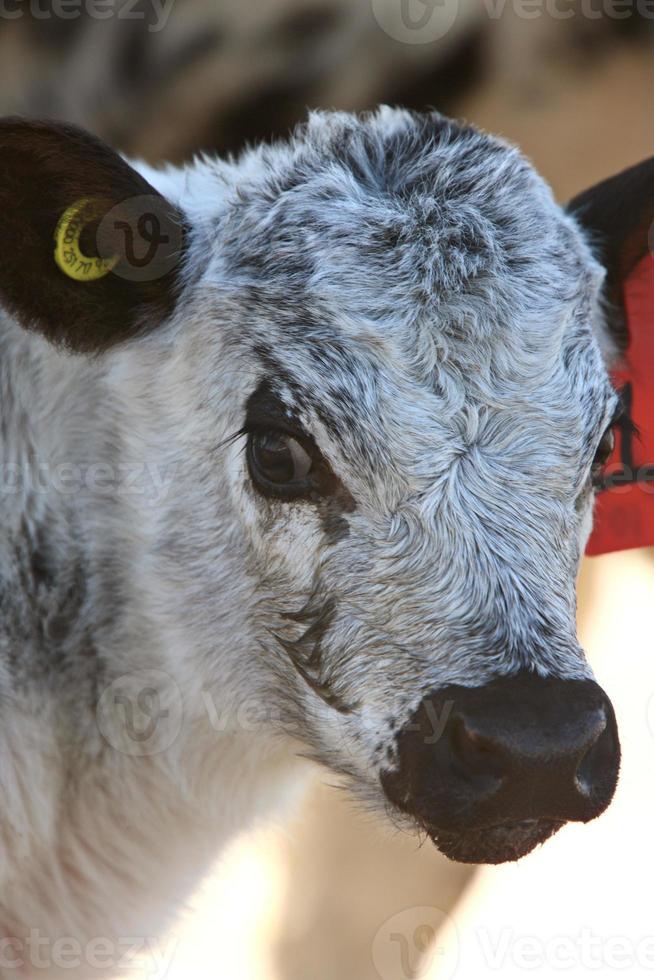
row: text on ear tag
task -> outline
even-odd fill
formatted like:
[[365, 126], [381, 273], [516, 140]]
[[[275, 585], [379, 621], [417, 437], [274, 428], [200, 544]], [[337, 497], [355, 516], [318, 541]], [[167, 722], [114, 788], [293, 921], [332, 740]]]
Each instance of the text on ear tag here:
[[82, 251], [80, 244], [80, 236], [88, 223], [101, 215], [104, 209], [101, 203], [91, 198], [84, 198], [79, 200], [65, 210], [59, 220], [54, 234], [55, 245], [54, 256], [57, 266], [70, 278], [79, 282], [91, 282], [104, 277], [116, 266], [119, 256], [107, 258], [86, 256]]

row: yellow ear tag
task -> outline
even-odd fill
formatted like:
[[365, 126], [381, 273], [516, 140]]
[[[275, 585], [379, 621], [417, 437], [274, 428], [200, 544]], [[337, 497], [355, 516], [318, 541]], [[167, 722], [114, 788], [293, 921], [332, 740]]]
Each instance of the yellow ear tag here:
[[84, 198], [79, 200], [65, 210], [59, 219], [54, 236], [55, 245], [54, 256], [57, 266], [70, 278], [79, 282], [91, 282], [104, 277], [115, 267], [119, 259], [117, 255], [107, 259], [100, 257], [88, 257], [82, 252], [79, 240], [85, 226], [102, 212], [101, 203], [91, 198]]

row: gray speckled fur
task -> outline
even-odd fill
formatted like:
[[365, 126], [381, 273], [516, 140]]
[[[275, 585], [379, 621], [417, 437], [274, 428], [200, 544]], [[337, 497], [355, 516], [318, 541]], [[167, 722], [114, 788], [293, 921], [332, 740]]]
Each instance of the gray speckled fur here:
[[[564, 677], [592, 676], [575, 636], [575, 574], [591, 521], [590, 464], [615, 403], [600, 349], [599, 293], [603, 277], [578, 229], [515, 148], [444, 119], [383, 109], [368, 118], [319, 113], [287, 143], [253, 149], [236, 161], [199, 161], [184, 170], [141, 171], [184, 210], [194, 230], [183, 295], [172, 319], [141, 339], [94, 361], [58, 353], [4, 319], [0, 355], [4, 463], [32, 473], [36, 461], [79, 466], [75, 493], [55, 486], [2, 494], [0, 681], [9, 736], [0, 761], [3, 794], [0, 923], [20, 936], [32, 925], [56, 935], [121, 935], [161, 929], [222, 841], [283, 798], [304, 753], [349, 776], [354, 792], [374, 807], [385, 806], [377, 778], [400, 726], [427, 690], [453, 682], [473, 685], [522, 667]], [[338, 515], [338, 534], [328, 534], [319, 507], [267, 502], [250, 485], [238, 431], [249, 394], [265, 378], [310, 432], [355, 503]], [[183, 719], [171, 746], [145, 757], [116, 751], [95, 725], [95, 701], [109, 683], [144, 668], [163, 672], [181, 699]], [[109, 480], [89, 480], [87, 469], [102, 460], [113, 468]], [[147, 475], [139, 493], [128, 490], [126, 473]], [[304, 677], [292, 662], [305, 654]]]

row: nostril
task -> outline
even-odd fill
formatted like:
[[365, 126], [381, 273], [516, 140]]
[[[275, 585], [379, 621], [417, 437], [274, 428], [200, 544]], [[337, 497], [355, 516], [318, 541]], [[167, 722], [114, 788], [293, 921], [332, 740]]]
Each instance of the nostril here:
[[610, 723], [606, 713], [603, 709], [600, 716], [598, 712], [593, 742], [583, 756], [578, 766], [575, 776], [575, 784], [579, 792], [587, 798], [592, 798], [599, 794], [603, 794], [606, 788], [606, 783], [612, 779], [616, 766], [616, 761], [619, 757], [619, 748], [615, 726]]
[[[620, 751], [616, 719], [609, 699], [594, 681], [542, 678], [528, 673], [500, 678], [472, 689], [452, 684], [424, 697], [397, 737], [397, 764], [381, 773], [381, 782], [388, 799], [402, 811], [411, 815], [438, 841], [461, 839], [476, 841], [471, 854], [502, 854], [501, 861], [516, 857], [568, 821], [588, 822], [608, 807], [618, 782]], [[445, 721], [436, 731], [434, 721], [439, 718]], [[452, 854], [460, 853], [452, 843]]]
[[456, 717], [450, 722], [449, 739], [450, 749], [458, 774], [474, 780], [480, 789], [487, 790], [496, 788], [507, 768], [501, 749], [492, 739], [476, 730], [462, 717]]

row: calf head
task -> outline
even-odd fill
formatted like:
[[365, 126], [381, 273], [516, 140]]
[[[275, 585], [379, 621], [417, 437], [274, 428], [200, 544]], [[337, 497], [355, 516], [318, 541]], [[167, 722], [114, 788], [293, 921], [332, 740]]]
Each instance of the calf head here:
[[[24, 325], [76, 350], [106, 349], [107, 375], [133, 411], [131, 424], [158, 461], [177, 463], [175, 482], [159, 509], [147, 567], [167, 596], [158, 609], [208, 685], [230, 672], [262, 692], [270, 731], [300, 741], [305, 752], [345, 777], [361, 799], [427, 831], [445, 853], [458, 860], [499, 862], [521, 856], [569, 820], [589, 821], [608, 806], [618, 777], [619, 747], [612, 705], [595, 681], [575, 635], [575, 577], [592, 520], [594, 479], [611, 448], [611, 429], [620, 405], [604, 366], [611, 347], [602, 306], [603, 272], [577, 220], [555, 203], [547, 187], [516, 150], [473, 129], [441, 118], [385, 109], [365, 118], [318, 113], [286, 143], [250, 150], [238, 162], [200, 162], [182, 172], [146, 173], [157, 192], [109, 150], [76, 131], [13, 121], [5, 125], [0, 197], [4, 210], [31, 229], [0, 278], [3, 297]], [[98, 282], [74, 282], [50, 259], [57, 216], [76, 200], [101, 195], [112, 207], [120, 197], [161, 193], [162, 211], [180, 228], [178, 264], [152, 282], [126, 286], [118, 264]], [[50, 179], [26, 191], [14, 150], [46, 139], [52, 148], [27, 154], [27, 165]]]

